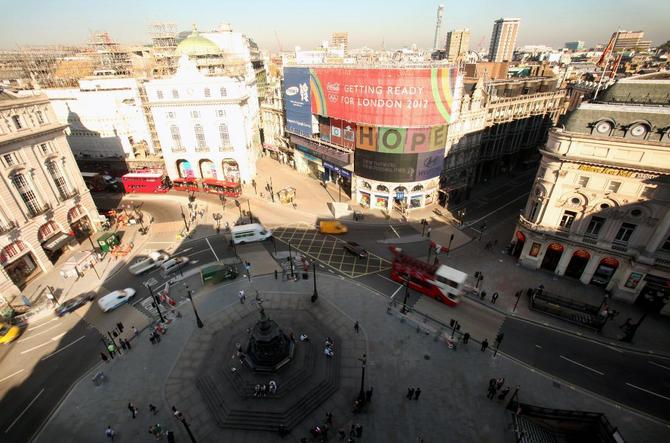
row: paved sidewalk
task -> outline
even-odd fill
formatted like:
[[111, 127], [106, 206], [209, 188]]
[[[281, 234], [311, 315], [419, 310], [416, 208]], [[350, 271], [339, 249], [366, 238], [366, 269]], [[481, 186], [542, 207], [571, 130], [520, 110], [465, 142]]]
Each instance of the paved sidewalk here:
[[[363, 442], [415, 442], [420, 435], [427, 442], [445, 441], [445, 434], [450, 441], [510, 442], [513, 438], [509, 431], [510, 416], [499, 402], [485, 399], [486, 388], [489, 378], [503, 376], [512, 387], [521, 384], [521, 401], [557, 408], [571, 408], [603, 412], [630, 442], [662, 442], [667, 436], [667, 427], [553, 380], [503, 357], [481, 352], [476, 344], [461, 346], [457, 352], [452, 352], [430, 327], [419, 325], [387, 313], [388, 300], [352, 281], [325, 274], [319, 274], [319, 303], [332, 304], [353, 322], [357, 319], [361, 325], [361, 338], [367, 341], [368, 367], [365, 385], [374, 387], [374, 396], [366, 412], [355, 417], [354, 421], [363, 425]], [[169, 412], [171, 405], [166, 402], [166, 381], [180, 355], [181, 350], [193, 334], [198, 334], [191, 307], [186, 303], [179, 308], [184, 317], [173, 322], [160, 344], [151, 345], [143, 332], [130, 352], [94, 369], [76, 384], [36, 437], [35, 442], [105, 441], [104, 430], [110, 424], [117, 432], [117, 442], [154, 441], [148, 432], [150, 425], [159, 423], [164, 430], [174, 430], [177, 441], [189, 441], [185, 431]], [[236, 295], [239, 288], [251, 289], [247, 281], [239, 279], [234, 282], [201, 290], [194, 298], [204, 323], [223, 310], [239, 305]], [[272, 276], [255, 277], [252, 287], [263, 292], [270, 291], [283, 297], [309, 297], [312, 281], [277, 283]], [[199, 442], [237, 442], [280, 441], [274, 434], [219, 429], [216, 433], [203, 435], [201, 429], [194, 427], [193, 431]], [[308, 435], [308, 428], [321, 422], [327, 410], [320, 408], [284, 440], [295, 442]], [[348, 410], [334, 412], [334, 428], [348, 428], [352, 422]], [[422, 387], [423, 394], [419, 400], [405, 400], [407, 385]], [[92, 384], [91, 377], [98, 369], [103, 369], [109, 380], [100, 387]], [[137, 419], [132, 419], [126, 405], [132, 401], [140, 410]], [[148, 412], [149, 402], [159, 407], [156, 417]], [[192, 412], [176, 404], [188, 418]], [[206, 409], [198, 414], [209, 414]]]

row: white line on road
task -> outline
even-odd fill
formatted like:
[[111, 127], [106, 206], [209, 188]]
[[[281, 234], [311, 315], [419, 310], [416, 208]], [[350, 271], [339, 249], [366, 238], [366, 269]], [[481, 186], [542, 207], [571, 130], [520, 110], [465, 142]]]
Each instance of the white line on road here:
[[535, 347], [539, 349], [543, 349], [543, 347], [539, 345], [536, 344]]
[[48, 355], [42, 358], [41, 361], [43, 361], [55, 355], [69, 347], [75, 344], [81, 340], [85, 338], [85, 336], [83, 336], [71, 343]]
[[399, 234], [396, 230], [392, 225], [389, 225], [389, 226], [391, 229], [399, 239], [400, 236]]
[[559, 357], [574, 364], [589, 370], [602, 376], [604, 375], [604, 373], [594, 369], [575, 361], [568, 358], [562, 355]]
[[481, 217], [476, 220], [467, 222], [465, 226], [469, 227], [476, 224], [492, 215], [515, 202], [524, 198], [527, 198], [528, 194], [527, 192], [501, 206], [487, 214]]
[[47, 324], [58, 320], [58, 318], [54, 318], [44, 323], [34, 326], [28, 328], [27, 331], [28, 331], [32, 330], [37, 329]]
[[665, 369], [670, 370], [670, 367], [662, 365], [653, 361], [647, 361], [651, 364]]
[[62, 325], [55, 325], [43, 331], [39, 332], [27, 337], [23, 338], [22, 339], [17, 341], [17, 343], [25, 342], [26, 341], [39, 336], [46, 333], [51, 330], [57, 328], [61, 326]]
[[39, 397], [44, 391], [43, 387], [40, 392], [37, 395], [19, 415], [10, 425], [5, 431], [4, 433], [7, 434], [18, 421]]
[[393, 300], [395, 296], [400, 290], [403, 286], [399, 286], [394, 292], [391, 296], [392, 301]]
[[28, 349], [20, 352], [22, 353], [20, 354], [24, 354], [40, 348], [49, 344], [54, 341], [58, 340], [58, 339], [66, 334], [65, 332], [63, 333], [58, 335], [52, 338], [48, 341], [44, 343]]
[[402, 287], [404, 285], [401, 285], [393, 280], [381, 275], [377, 274], [374, 275], [376, 275], [381, 278], [382, 278]]
[[1, 379], [0, 378], [0, 382], [3, 382], [8, 379], [24, 371], [24, 369], [20, 369], [14, 373], [7, 376]]
[[217, 261], [219, 261], [219, 259], [213, 248], [210, 243], [208, 239], [206, 237], [205, 239], [211, 251], [214, 255]]
[[653, 395], [670, 401], [670, 397], [668, 397], [640, 387], [629, 383], [626, 383], [626, 385], [637, 389]]

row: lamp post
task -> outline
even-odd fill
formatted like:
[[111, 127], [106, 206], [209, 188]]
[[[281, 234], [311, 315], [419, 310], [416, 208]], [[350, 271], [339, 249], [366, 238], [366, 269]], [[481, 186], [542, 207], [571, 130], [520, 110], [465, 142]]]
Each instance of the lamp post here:
[[247, 199], [248, 207], [248, 211], [249, 215], [250, 223], [253, 223], [253, 218], [250, 207], [250, 199]]
[[292, 243], [288, 242], [289, 254], [289, 261], [291, 274], [291, 278], [294, 278], [294, 270], [292, 258], [291, 253], [291, 244]]
[[450, 237], [446, 254], [448, 256], [450, 252], [452, 242], [454, 238], [454, 234], [451, 234]]
[[242, 214], [241, 205], [238, 199], [235, 199], [235, 204], [237, 207], [239, 211], [240, 217], [241, 220], [242, 218]]
[[365, 392], [364, 388], [365, 376], [366, 363], [367, 361], [366, 354], [363, 354], [362, 358], [359, 358], [359, 361], [361, 361], [362, 365], [360, 392], [359, 390], [358, 400], [362, 403], [361, 404], [365, 401]]
[[409, 295], [409, 275], [406, 276], [405, 285], [405, 291], [403, 305], [401, 312], [403, 314], [407, 312], [407, 303]]
[[313, 303], [317, 301], [318, 297], [317, 287], [316, 274], [316, 262], [314, 262], [313, 265], [313, 272], [314, 290], [313, 294], [311, 297], [311, 302]]
[[482, 237], [487, 226], [486, 223], [483, 223], [481, 227], [479, 238], [479, 241], [481, 241]]
[[183, 208], [180, 203], [180, 207], [181, 215], [184, 225], [186, 232], [188, 232], [189, 228], [187, 223], [185, 214], [184, 213]]
[[150, 295], [152, 298], [157, 309], [160, 318], [162, 323], [165, 323], [165, 320], [160, 309], [160, 305], [158, 300], [155, 295], [150, 285], [146, 284], [145, 283], [145, 288], [149, 290]]
[[186, 420], [185, 417], [181, 417], [183, 418], [179, 419], [181, 423], [182, 423], [188, 434], [192, 443], [197, 443], [197, 442], [191, 430], [189, 425]]
[[188, 285], [184, 284], [184, 288], [185, 287], [187, 291], [188, 297], [191, 303], [196, 319], [196, 323], [198, 328], [202, 328], [204, 325], [199, 316], [194, 303], [192, 297], [191, 291]]
[[272, 179], [273, 178], [269, 177], [270, 182], [270, 186], [269, 191], [273, 204], [275, 202]]
[[219, 194], [219, 198], [221, 202], [222, 206], [222, 214], [225, 213], [225, 207], [226, 199], [225, 195], [221, 194]]

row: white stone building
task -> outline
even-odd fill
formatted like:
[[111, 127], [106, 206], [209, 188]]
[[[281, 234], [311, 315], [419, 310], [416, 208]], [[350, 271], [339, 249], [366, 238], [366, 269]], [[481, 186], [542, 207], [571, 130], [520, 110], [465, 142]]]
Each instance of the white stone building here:
[[655, 74], [620, 81], [600, 95], [597, 102], [582, 104], [565, 118], [561, 125], [551, 130], [545, 146], [541, 151], [542, 161], [524, 213], [520, 217], [513, 241], [513, 253], [524, 266], [548, 271], [605, 288], [616, 298], [630, 302], [638, 302], [670, 314], [670, 194], [670, 107], [666, 99], [670, 90], [670, 78], [664, 79]]
[[14, 93], [0, 89], [0, 269], [0, 293], [5, 296], [16, 295], [32, 278], [53, 268], [53, 263], [69, 245], [77, 240], [84, 241], [96, 228], [97, 211], [89, 192], [85, 185], [68, 144], [64, 132], [67, 126], [59, 122], [45, 95], [20, 96]]

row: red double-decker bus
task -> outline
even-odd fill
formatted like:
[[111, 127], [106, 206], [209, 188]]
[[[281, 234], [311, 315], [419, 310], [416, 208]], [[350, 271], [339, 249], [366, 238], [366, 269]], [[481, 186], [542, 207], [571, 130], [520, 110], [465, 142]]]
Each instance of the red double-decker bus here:
[[221, 181], [214, 179], [205, 179], [202, 183], [203, 189], [205, 192], [210, 193], [236, 198], [241, 195], [242, 191], [240, 183], [236, 182]]
[[123, 175], [121, 179], [126, 193], [164, 193], [168, 191], [169, 187], [165, 185], [164, 180], [165, 182], [164, 174], [159, 172], [134, 172]]
[[193, 178], [180, 178], [173, 180], [173, 184], [172, 188], [177, 191], [200, 192], [200, 187], [197, 181]]

